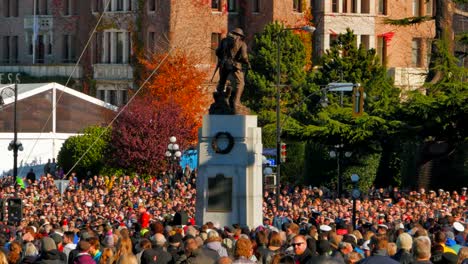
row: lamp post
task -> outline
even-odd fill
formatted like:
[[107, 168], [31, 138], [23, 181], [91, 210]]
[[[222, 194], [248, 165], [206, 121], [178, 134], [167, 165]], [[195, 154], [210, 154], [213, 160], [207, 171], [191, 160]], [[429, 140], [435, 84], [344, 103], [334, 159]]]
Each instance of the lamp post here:
[[300, 30], [312, 33], [317, 29], [312, 26], [305, 26], [298, 28], [283, 28], [275, 35], [276, 39], [277, 49], [277, 66], [276, 95], [276, 161], [276, 183], [277, 187], [276, 194], [276, 204], [277, 208], [279, 207], [280, 187], [280, 169], [281, 161], [280, 157], [281, 153], [281, 135], [280, 112], [280, 97], [281, 75], [281, 69], [280, 64], [281, 54], [281, 34], [286, 31], [291, 30]]
[[[341, 164], [343, 156], [343, 152], [342, 150], [344, 146], [343, 144], [339, 144], [341, 145], [336, 145], [334, 149], [329, 152], [329, 156], [332, 158], [336, 158], [337, 162], [337, 189], [338, 199], [341, 195], [342, 191], [342, 184], [343, 180], [342, 179]], [[351, 157], [353, 153], [349, 151], [345, 151], [344, 153], [344, 157], [349, 158]]]
[[169, 140], [170, 142], [165, 153], [165, 155], [168, 159], [170, 164], [170, 174], [171, 184], [172, 186], [172, 182], [175, 175], [174, 170], [174, 165], [178, 159], [182, 156], [182, 154], [177, 143], [176, 144], [177, 140], [175, 136], [171, 136]]
[[0, 92], [0, 106], [4, 105], [3, 95], [4, 91], [9, 90], [13, 92], [14, 94], [14, 107], [13, 130], [14, 136], [13, 140], [9, 143], [8, 149], [9, 151], [13, 150], [13, 176], [16, 181], [17, 173], [17, 168], [18, 150], [23, 151], [23, 147], [21, 143], [21, 142], [18, 141], [17, 136], [18, 133], [17, 128], [17, 110], [18, 90], [17, 83], [15, 83], [4, 87], [3, 86], [1, 91]]
[[356, 227], [356, 198], [357, 200], [360, 196], [360, 191], [358, 185], [359, 180], [359, 176], [356, 174], [352, 174], [351, 179], [351, 180], [353, 184], [352, 197], [353, 201], [352, 216], [352, 222], [353, 228], [355, 231]]

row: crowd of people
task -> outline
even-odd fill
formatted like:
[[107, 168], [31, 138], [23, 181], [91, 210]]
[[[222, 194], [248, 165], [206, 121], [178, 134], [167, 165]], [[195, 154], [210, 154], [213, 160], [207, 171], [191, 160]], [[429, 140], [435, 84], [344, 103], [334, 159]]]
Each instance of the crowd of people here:
[[0, 199], [21, 198], [23, 206], [21, 222], [8, 221], [10, 211], [4, 209], [0, 226], [0, 264], [39, 263], [118, 263], [122, 264], [143, 263], [374, 263], [468, 263], [468, 224], [467, 189], [463, 188], [449, 192], [442, 190], [432, 190], [402, 191], [397, 188], [371, 189], [356, 200], [356, 223], [352, 222], [352, 200], [346, 195], [339, 197], [326, 188], [286, 185], [282, 185], [278, 206], [275, 191], [265, 191], [263, 206], [263, 225], [252, 227], [238, 225], [222, 226], [215, 222], [208, 222], [201, 226], [195, 225], [196, 173], [188, 168], [174, 177], [168, 174], [146, 180], [128, 176], [118, 177], [96, 176], [80, 181], [73, 174], [68, 180], [68, 185], [62, 193], [56, 185], [52, 175], [42, 176], [38, 180], [27, 179], [22, 187], [11, 176], [0, 179]]

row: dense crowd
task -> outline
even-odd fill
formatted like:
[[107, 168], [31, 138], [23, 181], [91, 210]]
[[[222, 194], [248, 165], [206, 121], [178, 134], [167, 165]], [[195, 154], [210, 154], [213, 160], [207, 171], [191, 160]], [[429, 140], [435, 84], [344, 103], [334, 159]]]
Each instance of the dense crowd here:
[[[191, 172], [188, 167], [173, 176], [166, 174], [145, 181], [135, 177], [107, 177], [95, 176], [81, 181], [72, 174], [68, 180], [68, 185], [62, 194], [57, 187], [52, 176], [42, 176], [37, 180], [25, 178], [25, 184], [20, 184], [11, 177], [0, 178], [0, 199], [15, 197], [23, 200], [22, 220], [17, 223], [0, 223], [0, 263], [144, 263], [365, 263], [468, 263], [468, 242], [466, 188], [450, 192], [439, 190], [402, 191], [397, 188], [371, 189], [356, 200], [357, 220], [353, 229], [352, 214], [352, 200], [345, 195], [339, 198], [331, 191], [325, 188], [283, 185], [277, 207], [275, 190], [265, 191], [263, 206], [264, 217], [262, 226], [250, 227], [237, 225], [225, 226], [210, 222], [200, 226], [195, 226], [196, 170]], [[3, 219], [9, 219], [7, 211]]]

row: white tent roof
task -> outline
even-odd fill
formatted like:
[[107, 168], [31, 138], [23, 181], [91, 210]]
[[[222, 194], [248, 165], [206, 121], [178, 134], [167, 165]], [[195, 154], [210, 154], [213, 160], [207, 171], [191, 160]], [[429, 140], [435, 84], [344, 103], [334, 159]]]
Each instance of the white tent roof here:
[[[43, 83], [21, 84], [17, 84], [18, 90], [18, 100], [21, 100], [43, 92], [54, 88], [58, 91], [57, 98], [59, 98], [61, 93], [66, 93], [72, 95], [81, 99], [89, 102], [106, 108], [114, 111], [118, 111], [118, 107], [111, 104], [105, 102], [96, 98], [85, 94], [68, 87], [62, 85], [58, 83], [53, 82], [51, 83]], [[10, 104], [14, 102], [14, 96], [12, 92], [3, 92], [3, 96], [5, 104], [6, 105]], [[12, 86], [11, 84], [7, 85], [0, 85], [0, 91], [7, 87]]]

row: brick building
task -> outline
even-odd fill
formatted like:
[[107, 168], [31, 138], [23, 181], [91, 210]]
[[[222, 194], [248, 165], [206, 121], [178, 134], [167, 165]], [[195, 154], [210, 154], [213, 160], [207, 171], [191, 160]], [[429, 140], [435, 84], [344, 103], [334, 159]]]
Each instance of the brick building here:
[[314, 36], [314, 56], [318, 56], [331, 46], [330, 44], [339, 33], [345, 32], [347, 27], [352, 29], [357, 36], [357, 44], [376, 49], [382, 63], [386, 65], [389, 71], [389, 75], [394, 78], [395, 84], [403, 88], [414, 88], [422, 85], [428, 64], [429, 44], [435, 33], [433, 21], [425, 22], [419, 25], [404, 27], [392, 26], [385, 23], [385, 19], [398, 19], [417, 16], [427, 15], [431, 16], [433, 11], [432, 0], [416, 0], [400, 1], [378, 0], [325, 0], [323, 1], [315, 1], [313, 6], [314, 18], [317, 30]]
[[[348, 26], [358, 35], [358, 42], [369, 48], [376, 48], [398, 85], [410, 87], [419, 84], [419, 79], [410, 74], [425, 72], [427, 41], [434, 33], [434, 26], [432, 22], [410, 28], [391, 27], [383, 23], [385, 18], [399, 18], [431, 10], [431, 1], [421, 0], [396, 1], [380, 0], [228, 0], [108, 0], [92, 0], [88, 1], [70, 0], [35, 0], [4, 0], [0, 0], [0, 23], [7, 26], [0, 27], [0, 72], [22, 72], [35, 76], [71, 76], [76, 79], [92, 83], [98, 98], [115, 105], [120, 105], [127, 101], [127, 90], [133, 86], [132, 50], [135, 36], [148, 53], [160, 50], [185, 49], [198, 58], [200, 68], [209, 72], [214, 68], [216, 61], [214, 51], [220, 40], [230, 30], [236, 27], [244, 27], [249, 43], [254, 34], [261, 31], [266, 24], [275, 21], [280, 21], [291, 27], [304, 25], [308, 16], [308, 10], [312, 8], [317, 31], [313, 34], [314, 56], [320, 56], [337, 34], [345, 31]], [[38, 19], [38, 34], [35, 51], [33, 46], [34, 12]], [[104, 10], [106, 10], [89, 43], [89, 37]], [[87, 43], [88, 45], [77, 67], [74, 66]]]

